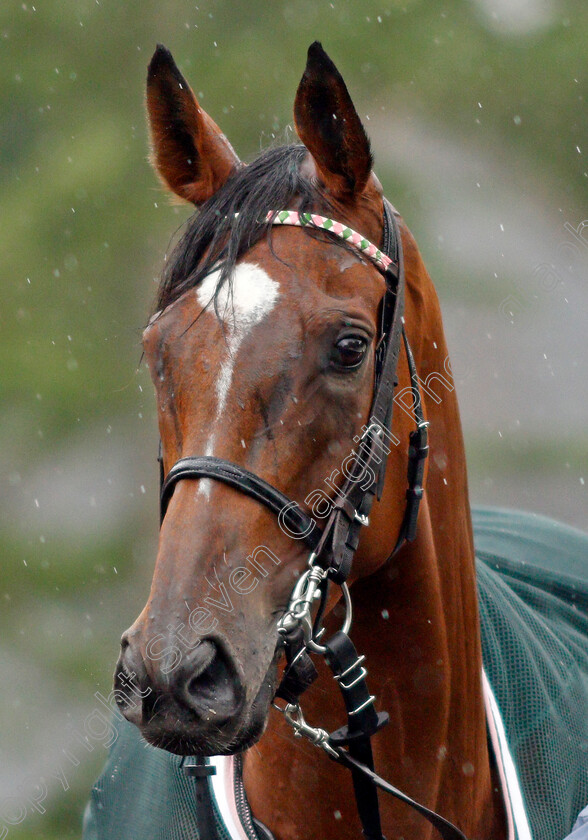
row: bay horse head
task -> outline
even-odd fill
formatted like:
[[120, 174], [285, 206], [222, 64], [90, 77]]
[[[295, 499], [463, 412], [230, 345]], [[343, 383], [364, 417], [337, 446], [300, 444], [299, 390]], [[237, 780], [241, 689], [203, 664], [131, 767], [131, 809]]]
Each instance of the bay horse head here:
[[[156, 311], [144, 333], [144, 348], [157, 396], [164, 476], [180, 460], [201, 456], [236, 465], [297, 504], [303, 515], [320, 523], [332, 509], [359, 439], [369, 423], [386, 285], [382, 270], [335, 234], [349, 228], [369, 245], [382, 243], [385, 214], [381, 184], [373, 173], [369, 140], [341, 76], [320, 45], [314, 43], [295, 98], [294, 117], [301, 144], [269, 149], [248, 166], [241, 163], [225, 136], [201, 107], [167, 50], [159, 46], [148, 69], [147, 98], [154, 167], [167, 188], [199, 208], [167, 262]], [[262, 734], [276, 686], [281, 644], [278, 623], [309, 557], [308, 541], [301, 525], [272, 514], [266, 504], [208, 473], [199, 477], [176, 475], [167, 490], [155, 571], [147, 605], [124, 636], [114, 684], [121, 709], [152, 744], [180, 754], [227, 754], [246, 749]], [[407, 443], [390, 449], [382, 504], [375, 506], [371, 526], [363, 535], [349, 582], [374, 574], [390, 556], [403, 522], [407, 470], [406, 447], [414, 421], [410, 411], [399, 411], [394, 424], [394, 439]], [[337, 230], [272, 225], [277, 211], [336, 220]], [[423, 270], [411, 239], [403, 227], [408, 283]], [[405, 357], [398, 368], [401, 390], [411, 385]], [[415, 304], [409, 300], [407, 313], [418, 322]], [[337, 601], [334, 595], [325, 606], [330, 612]]]

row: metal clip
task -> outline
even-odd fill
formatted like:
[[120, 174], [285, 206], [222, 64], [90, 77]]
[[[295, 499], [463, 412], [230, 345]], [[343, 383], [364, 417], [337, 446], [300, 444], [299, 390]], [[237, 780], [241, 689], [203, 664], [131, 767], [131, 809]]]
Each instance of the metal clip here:
[[[278, 623], [277, 631], [282, 635], [287, 635], [300, 625], [303, 631], [305, 645], [311, 652], [323, 654], [327, 651], [326, 647], [318, 643], [321, 633], [314, 634], [312, 615], [312, 602], [320, 596], [319, 586], [328, 575], [328, 571], [313, 563], [309, 569], [300, 576], [293, 590], [288, 607]], [[351, 599], [347, 585], [344, 582], [341, 586], [345, 603], [345, 618], [342, 629], [343, 633], [348, 633], [350, 629], [352, 620], [352, 608]], [[311, 554], [311, 561], [315, 556]]]
[[283, 635], [287, 635], [299, 625], [302, 625], [306, 644], [313, 639], [311, 609], [313, 600], [319, 596], [319, 586], [328, 573], [318, 565], [312, 565], [298, 580], [292, 593], [288, 607], [278, 624], [278, 632]]
[[293, 729], [296, 737], [304, 737], [312, 743], [320, 747], [333, 758], [339, 758], [339, 753], [328, 743], [329, 733], [325, 730], [318, 727], [312, 727], [306, 722], [299, 704], [288, 704], [283, 708], [273, 702], [273, 707], [283, 714], [286, 720]]

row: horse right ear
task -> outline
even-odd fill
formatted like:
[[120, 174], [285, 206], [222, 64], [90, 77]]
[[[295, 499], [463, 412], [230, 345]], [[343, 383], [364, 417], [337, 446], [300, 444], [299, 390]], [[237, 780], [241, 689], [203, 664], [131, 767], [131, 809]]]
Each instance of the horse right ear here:
[[146, 97], [152, 149], [151, 162], [164, 184], [181, 198], [198, 206], [211, 198], [240, 164], [239, 159], [226, 138], [215, 123], [200, 107], [191, 89], [178, 69], [170, 52], [159, 44], [149, 64]]
[[306, 68], [297, 91], [294, 107], [295, 123], [298, 135], [311, 154], [328, 192], [341, 200], [347, 200], [357, 197], [363, 192], [371, 173], [372, 159], [369, 140], [339, 71], [318, 42], [314, 42], [309, 48]]

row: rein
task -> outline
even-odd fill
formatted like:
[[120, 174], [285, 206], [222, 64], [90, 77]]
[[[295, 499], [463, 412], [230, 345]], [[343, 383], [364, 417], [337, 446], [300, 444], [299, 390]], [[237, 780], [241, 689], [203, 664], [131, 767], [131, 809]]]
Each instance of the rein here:
[[[428, 423], [424, 420], [417, 371], [404, 326], [404, 265], [400, 232], [391, 204], [384, 198], [384, 230], [381, 250], [350, 228], [321, 216], [288, 210], [267, 214], [269, 224], [307, 226], [336, 235], [367, 258], [385, 275], [386, 289], [383, 300], [379, 341], [376, 348], [374, 390], [369, 418], [362, 435], [354, 439], [358, 444], [353, 465], [339, 492], [323, 529], [293, 501], [264, 480], [235, 463], [210, 456], [185, 457], [176, 462], [164, 477], [161, 450], [159, 455], [161, 479], [160, 512], [162, 523], [177, 481], [187, 479], [212, 478], [232, 486], [271, 509], [288, 535], [304, 541], [311, 551], [307, 569], [298, 580], [286, 610], [278, 625], [278, 633], [283, 636], [287, 665], [275, 696], [287, 701], [285, 708], [273, 703], [298, 735], [306, 738], [351, 770], [357, 807], [366, 840], [383, 840], [377, 794], [377, 786], [418, 811], [436, 828], [444, 840], [467, 840], [457, 827], [386, 782], [375, 773], [370, 738], [389, 721], [387, 713], [377, 713], [366, 683], [367, 671], [348, 634], [351, 624], [351, 598], [346, 584], [363, 525], [367, 526], [374, 497], [381, 498], [384, 486], [387, 452], [384, 436], [390, 435], [401, 340], [404, 344], [410, 376], [415, 426], [409, 437], [406, 507], [398, 538], [389, 555], [389, 560], [405, 542], [415, 539], [428, 445]], [[308, 652], [323, 654], [339, 686], [347, 712], [347, 724], [331, 734], [306, 723], [298, 699], [318, 675]], [[185, 772], [195, 775], [200, 785], [198, 798], [202, 811], [201, 840], [212, 840], [217, 835], [211, 821], [211, 805], [206, 776], [215, 771], [200, 757], [184, 759]], [[321, 622], [330, 581], [342, 587], [347, 617], [341, 630], [323, 644]], [[321, 603], [313, 621], [312, 612], [315, 599]]]

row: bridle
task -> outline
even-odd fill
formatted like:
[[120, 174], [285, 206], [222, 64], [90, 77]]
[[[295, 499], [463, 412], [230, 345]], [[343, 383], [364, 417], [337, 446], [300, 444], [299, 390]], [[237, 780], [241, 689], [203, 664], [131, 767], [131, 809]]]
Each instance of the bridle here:
[[[279, 516], [282, 529], [296, 539], [303, 539], [329, 573], [330, 579], [337, 583], [343, 583], [348, 577], [362, 526], [368, 523], [368, 517], [375, 494], [379, 500], [383, 492], [386, 464], [386, 435], [390, 437], [400, 342], [404, 341], [410, 375], [412, 398], [416, 428], [410, 436], [405, 516], [391, 556], [407, 541], [415, 539], [425, 462], [428, 451], [427, 426], [423, 413], [416, 367], [404, 328], [404, 268], [401, 241], [394, 212], [388, 201], [384, 199], [384, 228], [382, 250], [377, 248], [351, 229], [320, 216], [289, 211], [267, 214], [271, 224], [303, 226], [328, 231], [366, 255], [385, 274], [386, 290], [383, 298], [380, 334], [376, 352], [374, 391], [368, 424], [359, 440], [354, 466], [349, 472], [351, 476], [339, 490], [330, 515], [323, 529], [294, 502], [267, 482], [237, 464], [211, 456], [184, 457], [177, 461], [165, 476], [160, 452], [161, 485], [160, 514], [162, 523], [176, 483], [184, 479], [214, 478], [254, 498]], [[366, 487], [366, 478], [369, 474], [376, 478]]]
[[[387, 449], [385, 440], [390, 438], [400, 348], [403, 341], [409, 370], [415, 426], [409, 437], [406, 506], [397, 540], [390, 553], [389, 559], [407, 542], [415, 539], [428, 445], [428, 424], [424, 418], [417, 371], [404, 326], [405, 281], [402, 242], [395, 213], [389, 202], [384, 198], [383, 240], [381, 249], [348, 227], [321, 216], [286, 210], [269, 213], [266, 222], [275, 225], [293, 225], [327, 231], [366, 256], [385, 275], [386, 287], [382, 303], [380, 332], [376, 350], [374, 387], [369, 419], [357, 441], [354, 461], [337, 493], [330, 513], [322, 529], [307, 513], [275, 487], [239, 465], [213, 456], [183, 457], [164, 475], [160, 444], [160, 515], [162, 523], [177, 481], [188, 479], [213, 478], [245, 493], [270, 509], [278, 518], [282, 530], [294, 539], [303, 540], [311, 552], [307, 569], [299, 579], [277, 628], [284, 641], [287, 665], [275, 696], [286, 701], [285, 708], [274, 703], [297, 734], [307, 738], [351, 770], [358, 810], [366, 840], [383, 840], [377, 796], [377, 786], [416, 809], [437, 828], [444, 840], [466, 840], [462, 832], [438, 814], [422, 806], [375, 774], [370, 738], [388, 722], [388, 714], [376, 712], [366, 684], [367, 672], [348, 635], [351, 622], [351, 601], [346, 584], [362, 528], [369, 524], [369, 515], [375, 496], [380, 500], [384, 486]], [[318, 675], [308, 652], [323, 654], [340, 687], [347, 711], [347, 724], [331, 734], [306, 723], [298, 699]], [[323, 644], [321, 624], [330, 581], [343, 587], [347, 615], [342, 629]], [[204, 784], [209, 767], [201, 757], [185, 760], [184, 768]], [[202, 840], [212, 837], [211, 820], [207, 818]], [[312, 613], [315, 599], [321, 603], [313, 621]]]

